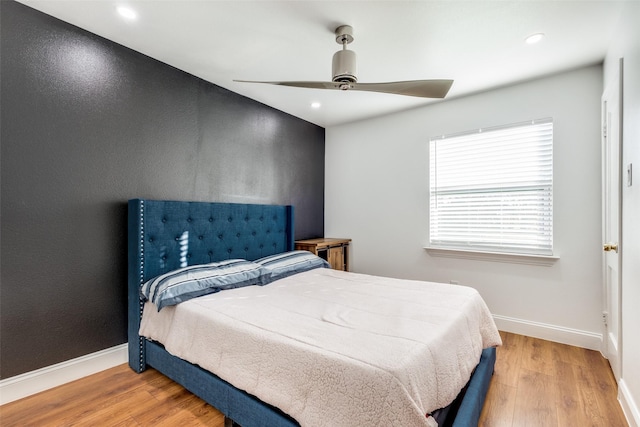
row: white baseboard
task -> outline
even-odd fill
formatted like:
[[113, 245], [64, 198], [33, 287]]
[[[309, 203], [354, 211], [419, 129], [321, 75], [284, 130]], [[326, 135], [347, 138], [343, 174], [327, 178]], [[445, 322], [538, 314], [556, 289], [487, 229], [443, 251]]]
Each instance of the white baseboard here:
[[640, 427], [640, 411], [637, 404], [634, 400], [628, 388], [624, 379], [620, 379], [618, 386], [618, 397], [625, 416], [630, 427]]
[[67, 361], [9, 378], [0, 381], [0, 405], [14, 401], [37, 393], [81, 378], [128, 362], [127, 343], [118, 346], [110, 348]]
[[494, 314], [493, 318], [499, 330], [533, 337], [569, 345], [585, 348], [602, 352], [602, 348], [603, 338], [601, 334], [547, 324], [508, 317]]

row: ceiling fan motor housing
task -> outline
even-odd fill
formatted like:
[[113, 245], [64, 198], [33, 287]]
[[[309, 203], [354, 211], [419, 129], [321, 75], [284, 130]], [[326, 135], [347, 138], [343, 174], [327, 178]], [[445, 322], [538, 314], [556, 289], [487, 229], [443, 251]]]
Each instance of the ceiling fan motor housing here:
[[334, 54], [332, 62], [332, 73], [334, 82], [348, 82], [353, 83], [357, 82], [356, 71], [356, 55], [354, 51], [343, 49]]

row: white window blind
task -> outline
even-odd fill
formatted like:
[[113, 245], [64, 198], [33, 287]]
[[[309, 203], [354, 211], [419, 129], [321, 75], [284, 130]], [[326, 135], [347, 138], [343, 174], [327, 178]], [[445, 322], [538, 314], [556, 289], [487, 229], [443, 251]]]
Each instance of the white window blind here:
[[445, 248], [491, 252], [543, 255], [552, 255], [552, 163], [553, 121], [549, 118], [505, 126], [481, 129], [473, 132], [439, 137], [430, 139], [430, 247]]

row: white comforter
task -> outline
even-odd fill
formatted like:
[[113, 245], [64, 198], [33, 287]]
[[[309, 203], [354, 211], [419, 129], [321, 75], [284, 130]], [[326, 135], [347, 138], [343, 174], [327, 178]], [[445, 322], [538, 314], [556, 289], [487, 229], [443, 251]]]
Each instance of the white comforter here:
[[304, 426], [435, 426], [433, 418], [425, 415], [450, 403], [469, 379], [483, 348], [501, 344], [500, 338], [490, 313], [476, 290], [467, 287], [385, 278], [325, 269], [317, 269], [279, 280], [263, 287], [251, 286], [201, 297], [158, 311], [149, 303], [145, 306], [140, 334], [163, 343], [170, 353], [201, 366], [236, 386], [283, 410]]

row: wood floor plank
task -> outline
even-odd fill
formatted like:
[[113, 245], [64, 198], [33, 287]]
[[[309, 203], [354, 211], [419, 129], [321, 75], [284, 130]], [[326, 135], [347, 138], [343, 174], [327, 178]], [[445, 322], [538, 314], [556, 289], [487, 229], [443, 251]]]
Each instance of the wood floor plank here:
[[94, 406], [87, 408], [83, 411], [61, 419], [60, 420], [61, 425], [85, 427], [94, 426], [109, 426], [126, 422], [131, 419], [130, 413], [143, 406], [148, 405], [151, 398], [143, 393], [124, 393], [101, 401]]
[[518, 421], [518, 425], [535, 427], [542, 426], [550, 427], [558, 425], [557, 410], [557, 388], [552, 376], [524, 368], [521, 368], [516, 397], [513, 419]]
[[487, 398], [484, 405], [479, 422], [479, 426], [488, 427], [509, 427], [514, 425], [513, 419], [517, 387], [510, 386], [497, 381], [492, 381], [487, 394]]
[[556, 361], [556, 370], [557, 376], [556, 381], [558, 393], [557, 400], [557, 404], [558, 426], [569, 426], [573, 425], [582, 426], [587, 426], [592, 425], [592, 418], [587, 407], [581, 403], [585, 401], [581, 398], [580, 392], [574, 370], [574, 368], [581, 367], [564, 361]]
[[496, 356], [499, 361], [496, 365], [494, 371], [494, 376], [492, 381], [501, 383], [515, 388], [518, 382], [519, 372], [524, 345], [524, 336], [500, 332], [503, 343], [503, 345], [497, 348], [497, 354]]
[[557, 343], [553, 343], [552, 351], [553, 359], [575, 365], [588, 367], [589, 363], [587, 359], [587, 353], [594, 351], [574, 346], [565, 345]]
[[525, 336], [523, 336], [523, 343], [521, 363], [521, 367], [525, 369], [547, 375], [554, 375], [554, 343], [547, 341]]
[[[520, 335], [501, 332], [504, 345], [498, 348], [495, 372], [480, 419], [479, 425], [488, 427], [557, 426], [563, 427], [590, 426], [624, 427], [628, 425], [617, 400], [617, 386], [608, 363], [599, 352], [559, 344]], [[0, 407], [0, 423], [3, 427], [44, 426], [48, 427], [77, 426], [155, 427], [194, 426], [224, 427], [224, 418], [221, 413], [168, 378], [151, 368], [138, 375], [125, 364]]]
[[595, 385], [589, 368], [581, 367], [574, 367], [577, 384], [579, 398], [583, 403], [585, 412], [589, 420], [590, 424], [603, 425], [604, 421], [604, 417], [601, 416], [601, 411], [599, 407], [596, 395]]
[[170, 416], [165, 417], [161, 420], [153, 425], [159, 427], [174, 427], [178, 425], [182, 426], [186, 425], [191, 426], [201, 426], [224, 425], [224, 416], [218, 412], [215, 413], [209, 410], [210, 406], [202, 401], [198, 402], [194, 400], [190, 400], [188, 401], [184, 401], [180, 408]]
[[590, 410], [591, 418], [600, 425], [615, 426], [626, 426], [627, 424], [617, 399], [617, 386], [608, 362], [596, 354], [588, 355], [592, 364], [588, 367], [576, 367], [577, 375], [577, 382], [580, 389], [580, 393], [584, 395], [584, 399], [591, 402]]

